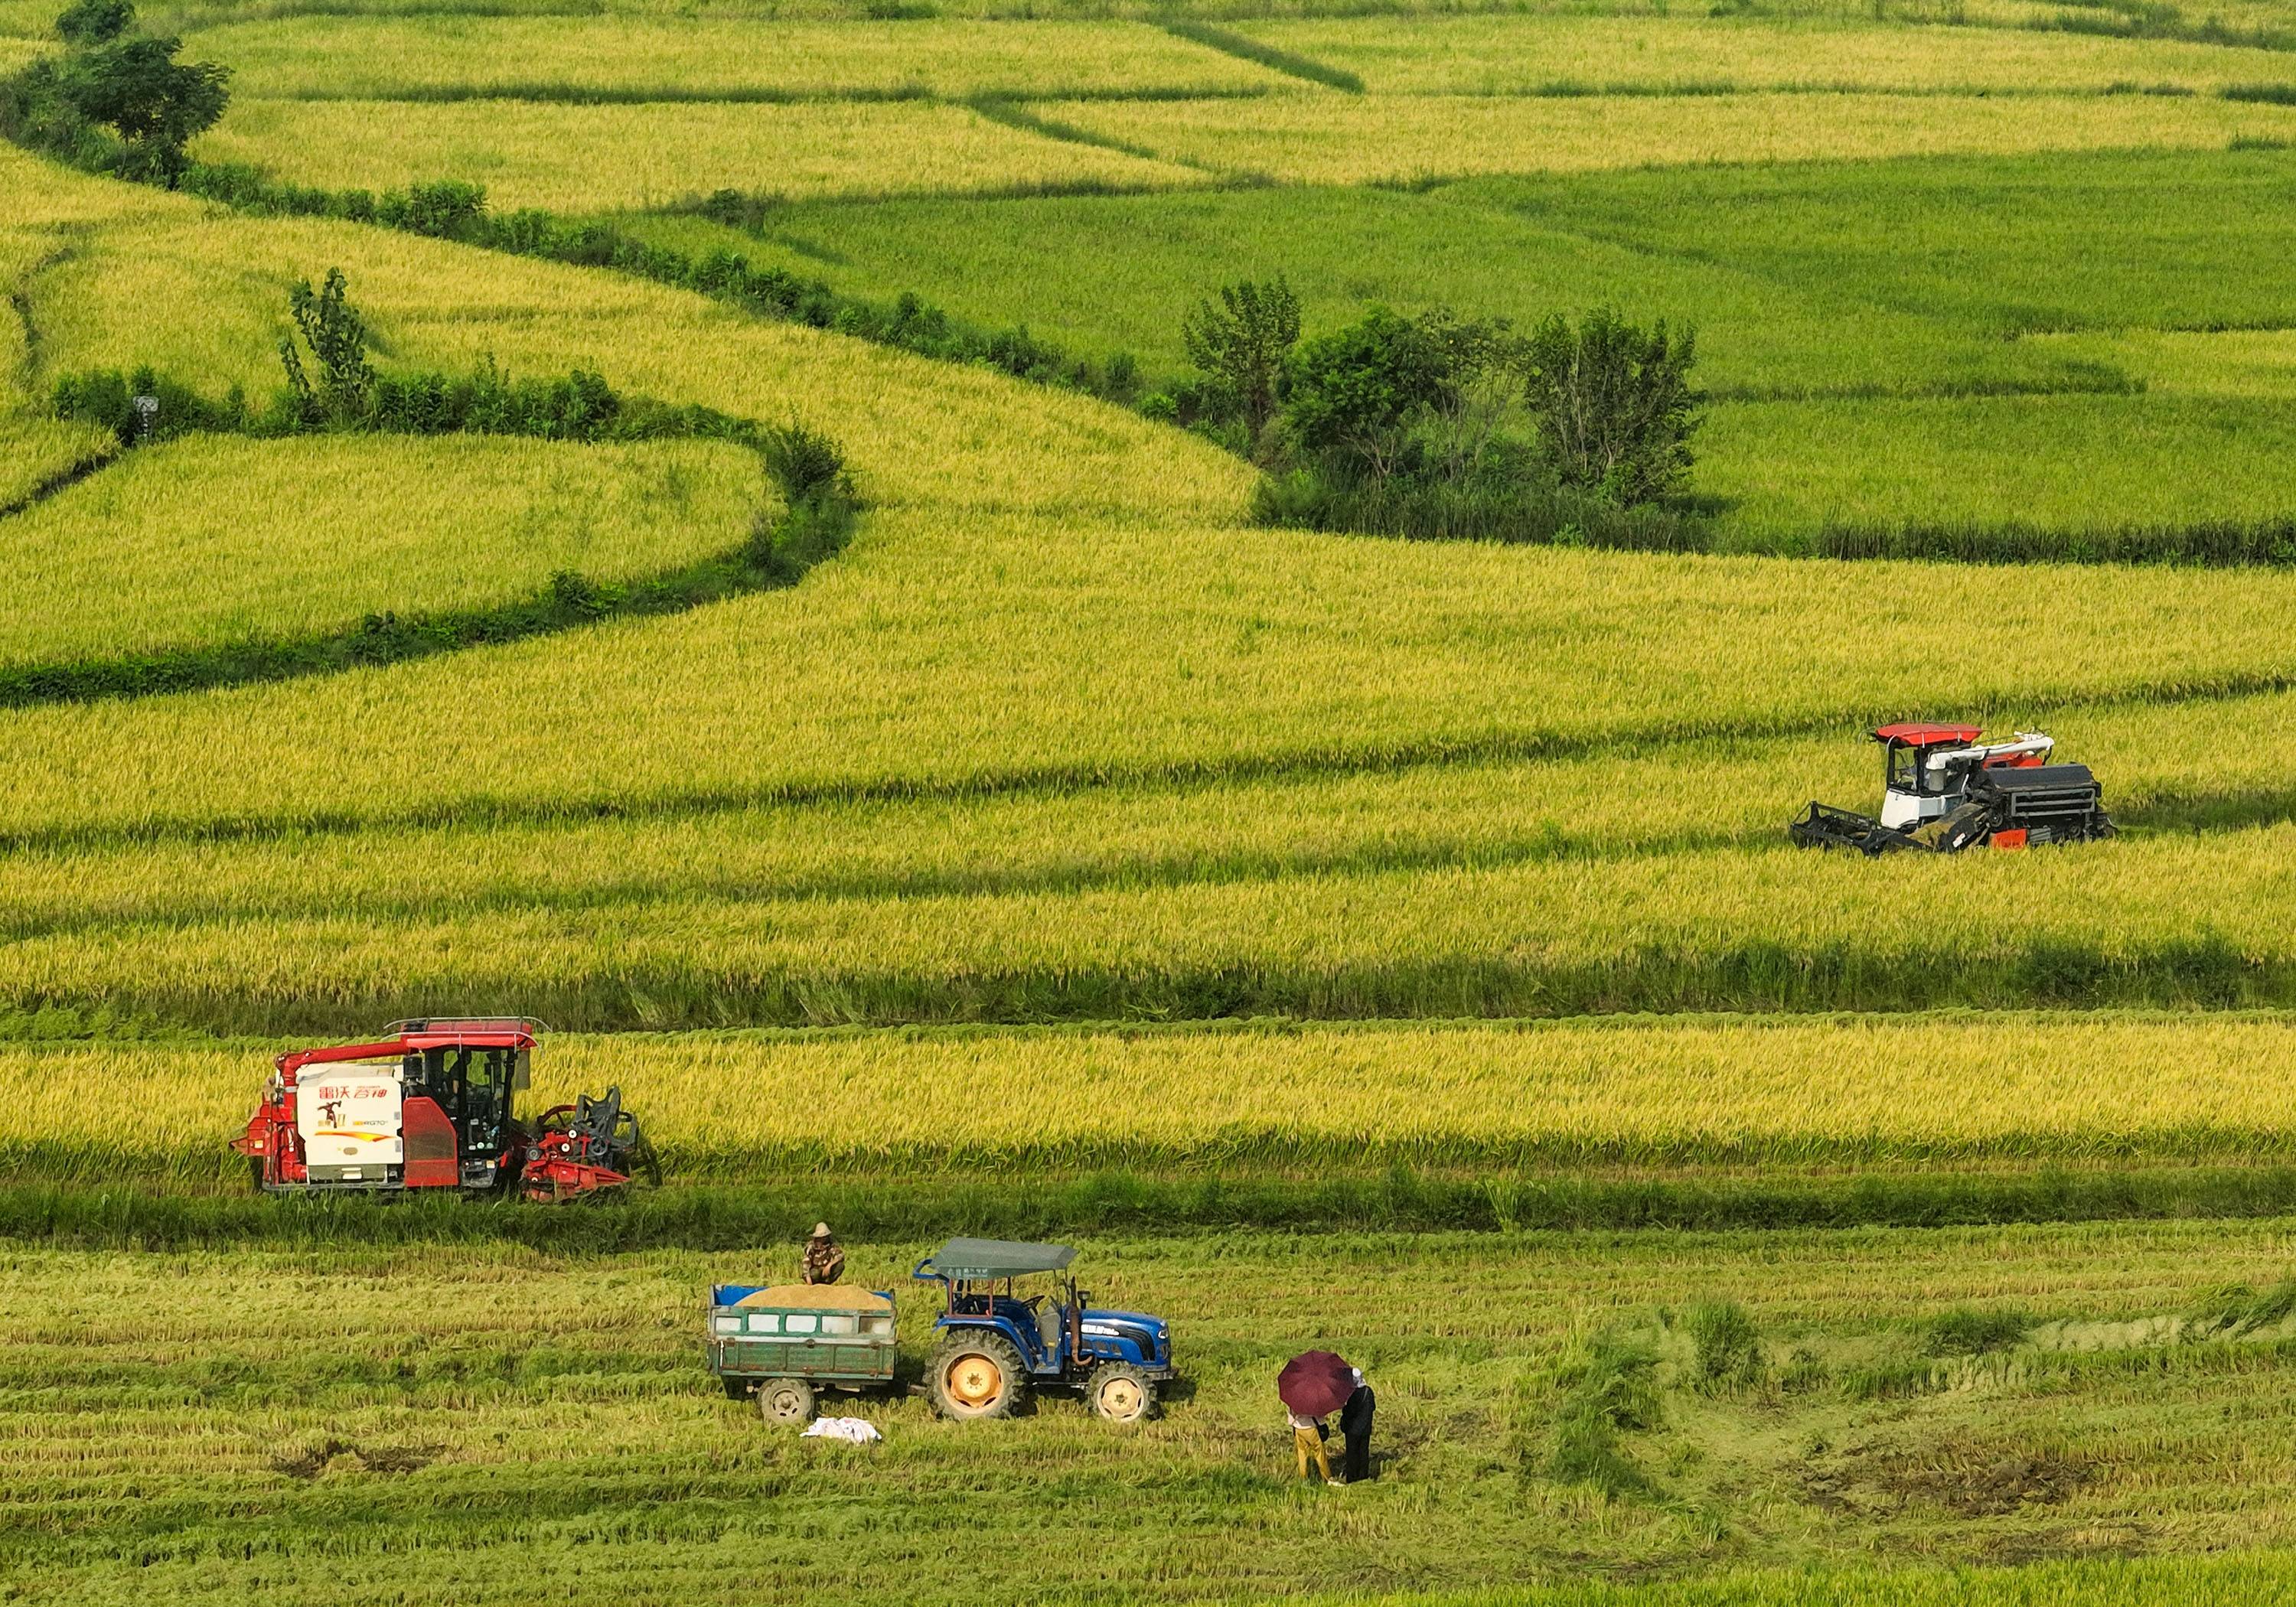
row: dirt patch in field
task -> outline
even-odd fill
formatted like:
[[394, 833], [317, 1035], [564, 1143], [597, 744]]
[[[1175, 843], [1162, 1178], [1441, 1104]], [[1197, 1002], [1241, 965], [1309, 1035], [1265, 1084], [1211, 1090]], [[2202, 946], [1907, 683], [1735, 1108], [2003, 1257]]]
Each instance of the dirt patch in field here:
[[332, 1438], [292, 1454], [272, 1458], [269, 1464], [273, 1471], [293, 1478], [314, 1480], [338, 1465], [339, 1458], [354, 1464], [367, 1472], [385, 1474], [411, 1472], [429, 1464], [436, 1456], [436, 1447], [401, 1446], [362, 1447], [353, 1442]]
[[1998, 1516], [2035, 1505], [2054, 1505], [2066, 1500], [2090, 1481], [2094, 1470], [2086, 1463], [2058, 1450], [1956, 1438], [1923, 1448], [1894, 1449], [1875, 1454], [1862, 1468], [1860, 1481], [1898, 1500], [1935, 1505], [1963, 1518]]

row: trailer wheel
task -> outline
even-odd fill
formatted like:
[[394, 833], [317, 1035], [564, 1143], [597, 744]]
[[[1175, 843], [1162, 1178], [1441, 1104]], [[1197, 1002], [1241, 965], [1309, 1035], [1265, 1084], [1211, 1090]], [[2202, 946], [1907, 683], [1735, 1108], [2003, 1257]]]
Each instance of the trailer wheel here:
[[1143, 1421], [1153, 1414], [1155, 1403], [1155, 1385], [1137, 1368], [1127, 1363], [1104, 1363], [1092, 1371], [1087, 1388], [1088, 1399], [1094, 1412], [1104, 1421], [1118, 1423], [1132, 1423]]
[[816, 1398], [812, 1387], [801, 1379], [775, 1379], [766, 1382], [758, 1391], [758, 1407], [762, 1417], [767, 1422], [783, 1423], [803, 1423], [810, 1421], [815, 1412]]
[[931, 1384], [932, 1403], [942, 1416], [957, 1422], [1010, 1417], [1029, 1393], [1029, 1381], [1022, 1357], [1010, 1341], [993, 1332], [955, 1334], [945, 1342], [931, 1365]]

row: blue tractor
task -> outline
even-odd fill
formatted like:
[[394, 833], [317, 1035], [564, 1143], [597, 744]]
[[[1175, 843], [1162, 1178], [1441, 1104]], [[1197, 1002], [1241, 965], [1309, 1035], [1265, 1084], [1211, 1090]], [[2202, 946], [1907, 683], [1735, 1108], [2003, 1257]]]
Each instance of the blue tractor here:
[[[1174, 1377], [1168, 1323], [1142, 1314], [1095, 1308], [1068, 1270], [1076, 1252], [1070, 1247], [956, 1237], [916, 1266], [913, 1278], [944, 1284], [947, 1307], [934, 1324], [939, 1342], [928, 1371], [927, 1388], [937, 1410], [946, 1418], [965, 1421], [1011, 1416], [1035, 1390], [1047, 1387], [1078, 1390], [1096, 1415], [1113, 1423], [1137, 1423], [1152, 1414], [1160, 1386]], [[1058, 1279], [1050, 1293], [1015, 1294], [1015, 1280], [1049, 1275]]]

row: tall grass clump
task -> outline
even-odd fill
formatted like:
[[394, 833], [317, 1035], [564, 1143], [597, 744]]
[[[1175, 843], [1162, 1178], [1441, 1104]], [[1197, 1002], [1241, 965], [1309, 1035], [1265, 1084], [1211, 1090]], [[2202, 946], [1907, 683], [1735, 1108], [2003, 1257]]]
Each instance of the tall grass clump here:
[[1634, 1459], [1621, 1441], [1621, 1433], [1653, 1430], [1663, 1423], [1663, 1402], [1657, 1381], [1658, 1354], [1645, 1342], [1608, 1328], [1589, 1336], [1576, 1334], [1540, 1382], [1547, 1393], [1559, 1396], [1553, 1406], [1537, 1469], [1539, 1476], [1561, 1485], [1590, 1487], [1610, 1499], [1653, 1498], [1662, 1494], [1654, 1480]]
[[1768, 1379], [1768, 1368], [1759, 1328], [1742, 1305], [1731, 1300], [1705, 1300], [1690, 1306], [1684, 1321], [1693, 1343], [1692, 1380], [1696, 1390], [1708, 1394], [1730, 1394], [1759, 1387]]

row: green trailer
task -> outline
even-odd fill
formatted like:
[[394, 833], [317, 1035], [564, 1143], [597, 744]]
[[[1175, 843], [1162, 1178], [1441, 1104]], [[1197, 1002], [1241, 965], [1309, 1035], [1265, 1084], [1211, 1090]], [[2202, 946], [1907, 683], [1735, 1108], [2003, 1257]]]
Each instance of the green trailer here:
[[769, 1286], [713, 1285], [704, 1349], [707, 1363], [732, 1398], [755, 1398], [762, 1415], [769, 1422], [801, 1423], [812, 1419], [820, 1393], [832, 1390], [853, 1393], [891, 1388], [895, 1380], [896, 1335], [894, 1300], [890, 1292], [795, 1285]]

